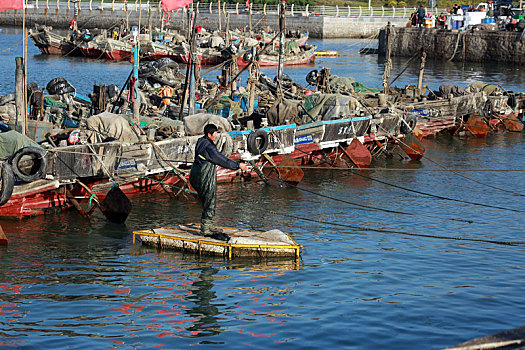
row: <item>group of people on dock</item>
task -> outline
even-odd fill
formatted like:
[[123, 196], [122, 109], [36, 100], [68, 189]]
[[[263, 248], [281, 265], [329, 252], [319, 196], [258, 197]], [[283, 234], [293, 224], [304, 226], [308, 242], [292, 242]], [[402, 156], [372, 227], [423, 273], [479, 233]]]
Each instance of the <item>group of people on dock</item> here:
[[[434, 27], [438, 29], [450, 29], [451, 24], [448, 16], [453, 16], [453, 19], [458, 19], [457, 16], [465, 16], [470, 12], [485, 12], [485, 18], [493, 18], [492, 23], [496, 23], [499, 30], [516, 31], [523, 31], [525, 28], [525, 6], [519, 11], [510, 5], [494, 9], [494, 5], [489, 2], [488, 6], [481, 4], [476, 7], [470, 6], [461, 6], [456, 3], [450, 10], [448, 9], [433, 18], [432, 13], [426, 11], [422, 4], [411, 14], [410, 20], [407, 26], [414, 27]], [[459, 27], [452, 26], [452, 29], [459, 29], [465, 21], [459, 20]], [[458, 22], [455, 20], [454, 23]]]

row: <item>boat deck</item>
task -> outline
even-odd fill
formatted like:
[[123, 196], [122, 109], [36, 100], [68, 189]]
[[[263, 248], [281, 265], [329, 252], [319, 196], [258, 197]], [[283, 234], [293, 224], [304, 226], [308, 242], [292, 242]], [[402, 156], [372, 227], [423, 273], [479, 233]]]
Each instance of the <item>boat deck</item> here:
[[227, 241], [218, 240], [210, 237], [205, 237], [200, 235], [200, 225], [180, 225], [176, 227], [163, 227], [154, 229], [142, 230], [133, 232], [133, 245], [138, 235], [143, 244], [147, 245], [186, 251], [191, 251], [200, 254], [219, 255], [226, 256], [230, 259], [234, 257], [275, 257], [273, 256], [299, 258], [300, 252], [303, 247], [297, 243], [286, 234], [279, 230], [275, 229], [267, 231], [255, 231], [243, 229], [226, 227], [219, 227], [231, 238]]

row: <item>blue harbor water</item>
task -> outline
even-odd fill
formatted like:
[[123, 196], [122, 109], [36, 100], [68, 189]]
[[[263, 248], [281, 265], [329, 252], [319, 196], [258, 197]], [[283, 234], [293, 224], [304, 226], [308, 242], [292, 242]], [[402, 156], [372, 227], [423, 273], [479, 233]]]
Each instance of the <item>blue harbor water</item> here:
[[[176, 349], [203, 348], [245, 349], [252, 348], [437, 349], [524, 324], [525, 308], [523, 289], [525, 278], [524, 196], [525, 140], [522, 134], [506, 133], [482, 139], [439, 138], [424, 141], [428, 156], [419, 162], [381, 158], [373, 163], [377, 170], [361, 172], [366, 178], [341, 170], [307, 169], [299, 188], [279, 188], [253, 182], [219, 186], [218, 197], [237, 204], [218, 202], [218, 224], [264, 230], [278, 227], [305, 247], [301, 260], [224, 260], [131, 245], [133, 230], [199, 221], [200, 205], [193, 199], [173, 200], [163, 193], [131, 196], [134, 208], [125, 225], [110, 224], [99, 214], [89, 223], [73, 211], [24, 220], [0, 222], [9, 239], [9, 247], [0, 247], [0, 348], [19, 347], [29, 349]], [[37, 81], [41, 87], [57, 75], [67, 78], [82, 94], [90, 93], [94, 82], [123, 84], [131, 67], [127, 64], [71, 58], [43, 57], [31, 43], [29, 49], [28, 81]], [[475, 80], [496, 83], [515, 91], [523, 90], [524, 73], [516, 66], [428, 62], [424, 80], [433, 90], [444, 82], [465, 85]], [[316, 67], [327, 66], [337, 75], [351, 76], [372, 87], [380, 82], [384, 64], [374, 56], [360, 56], [357, 50], [376, 44], [362, 40], [326, 40], [315, 42], [323, 49], [340, 50], [340, 58], [319, 58]], [[14, 56], [21, 56], [21, 45], [1, 53], [0, 94], [14, 92]], [[0, 51], [16, 43], [21, 37], [5, 29], [0, 36]], [[416, 84], [418, 63], [412, 64], [398, 85]], [[312, 66], [284, 70], [301, 83]], [[405, 191], [372, 179], [452, 199], [446, 200]], [[393, 72], [400, 71], [406, 59], [395, 59]], [[364, 209], [349, 202], [391, 211]], [[457, 169], [456, 173], [442, 169]]]

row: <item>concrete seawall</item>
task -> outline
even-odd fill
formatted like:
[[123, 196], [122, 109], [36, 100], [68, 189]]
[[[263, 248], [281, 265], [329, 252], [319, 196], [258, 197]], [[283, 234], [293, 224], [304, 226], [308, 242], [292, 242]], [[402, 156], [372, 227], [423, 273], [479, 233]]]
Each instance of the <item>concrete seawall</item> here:
[[[388, 22], [399, 24], [405, 23], [406, 19], [399, 17], [350, 17], [310, 16], [297, 15], [286, 17], [286, 23], [287, 29], [310, 33], [311, 38], [368, 38], [378, 34], [380, 29], [385, 27]], [[58, 9], [28, 8], [26, 14], [26, 26], [31, 27], [36, 23], [48, 25], [58, 29], [68, 28], [70, 21], [73, 17], [73, 9], [62, 8]], [[126, 12], [122, 11], [100, 10], [83, 10], [78, 14], [78, 22], [79, 28], [107, 28], [126, 20]], [[265, 15], [258, 13], [252, 15], [252, 27], [256, 30], [270, 29], [276, 31], [278, 27], [278, 18], [275, 13]], [[22, 11], [7, 11], [0, 14], [0, 25], [22, 27]], [[208, 29], [214, 30], [218, 28], [218, 15], [202, 11], [198, 15], [198, 24]], [[234, 14], [230, 15], [230, 29], [240, 29], [249, 27], [250, 17], [247, 13]], [[179, 14], [172, 12], [169, 21], [164, 22], [166, 28], [181, 29], [183, 23], [182, 10]], [[156, 9], [151, 11], [152, 24], [155, 28], [161, 26], [162, 16], [160, 10]], [[129, 26], [138, 25], [140, 14], [136, 11], [129, 11], [128, 16]], [[150, 13], [144, 8], [141, 14], [141, 26], [148, 26]], [[224, 14], [221, 21], [223, 31], [226, 26], [226, 17]]]
[[[493, 61], [518, 64], [525, 63], [525, 41], [520, 40], [521, 32], [491, 31], [478, 31], [439, 30], [432, 28], [399, 28], [393, 27], [391, 37], [391, 55], [410, 57], [424, 48], [428, 58], [443, 60], [466, 61], [474, 62]], [[386, 54], [386, 30], [381, 30], [379, 37], [379, 54]]]

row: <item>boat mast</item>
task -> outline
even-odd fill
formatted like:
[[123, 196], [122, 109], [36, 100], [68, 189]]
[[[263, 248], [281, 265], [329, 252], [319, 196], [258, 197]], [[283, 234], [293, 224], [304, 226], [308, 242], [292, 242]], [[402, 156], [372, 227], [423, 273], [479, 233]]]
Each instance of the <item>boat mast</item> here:
[[391, 55], [391, 24], [389, 21], [386, 28], [386, 47], [384, 67], [383, 82], [382, 84], [383, 88], [382, 92], [385, 94], [388, 94], [390, 85], [389, 81], [390, 71], [392, 66]]
[[138, 86], [138, 73], [139, 63], [140, 41], [140, 36], [141, 14], [141, 1], [139, 1], [140, 10], [139, 14], [139, 18], [138, 27], [133, 27], [134, 48], [133, 49], [133, 73], [134, 83], [133, 85], [134, 89], [133, 96], [134, 94], [133, 109], [133, 116], [135, 127], [140, 131], [140, 125], [139, 114], [141, 101], [140, 100], [140, 92]]
[[24, 77], [25, 61], [23, 57], [16, 57], [15, 60], [16, 64], [15, 85], [15, 95], [16, 115], [16, 119], [15, 130], [25, 135], [26, 125], [26, 115], [25, 98], [24, 89], [25, 91]]
[[16, 117], [15, 129], [24, 135], [27, 135], [26, 117], [27, 118], [27, 77], [27, 43], [28, 39], [26, 31], [26, 4], [24, 0], [23, 13], [23, 38], [22, 57], [15, 58], [16, 67], [15, 78], [15, 95]]
[[219, 33], [220, 33], [222, 29], [221, 26], [221, 4], [220, 0], [218, 0], [218, 27]]
[[423, 81], [423, 77], [425, 65], [426, 57], [426, 53], [424, 49], [425, 48], [422, 48], [421, 57], [421, 61], [419, 73], [418, 82], [418, 94], [420, 95], [424, 95]]
[[280, 36], [279, 59], [278, 64], [277, 79], [280, 85], [281, 78], [282, 80], [284, 61], [284, 53], [285, 47], [284, 49], [285, 35], [285, 10], [286, 2], [283, 0], [280, 1], [279, 16]]

